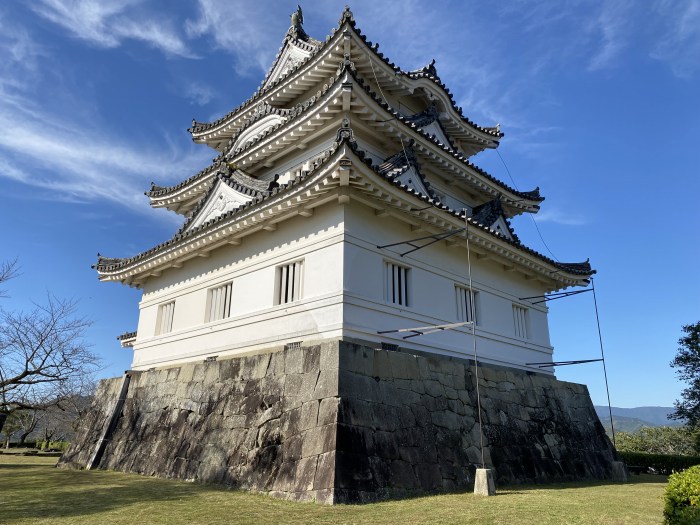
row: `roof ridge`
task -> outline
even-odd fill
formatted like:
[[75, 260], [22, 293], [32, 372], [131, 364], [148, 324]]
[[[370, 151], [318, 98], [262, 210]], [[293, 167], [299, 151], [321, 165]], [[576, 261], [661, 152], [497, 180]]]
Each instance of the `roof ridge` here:
[[153, 182], [151, 182], [151, 191], [145, 191], [144, 194], [149, 197], [157, 197], [171, 192], [185, 186], [206, 174], [214, 169], [218, 169], [224, 159], [223, 154], [219, 154], [212, 160], [210, 164], [195, 174], [175, 185], [171, 186], [161, 186], [157, 185]]
[[[370, 88], [366, 83], [351, 72], [353, 77], [369, 96], [386, 111], [402, 123], [443, 150], [475, 171], [515, 195], [528, 199], [537, 192], [539, 195], [539, 189], [528, 192], [522, 192], [509, 186], [473, 163], [464, 155], [438, 141], [434, 135], [429, 135], [414, 123], [410, 122], [402, 115], [376, 94]], [[536, 200], [543, 201], [544, 197], [540, 197], [531, 200]]]
[[[184, 231], [182, 226], [170, 239], [134, 256], [127, 258], [111, 258], [103, 257], [98, 252], [98, 262], [91, 267], [100, 271], [112, 271], [150, 255], [183, 239], [193, 235], [216, 223], [231, 217], [236, 214], [241, 212], [253, 205], [296, 185], [312, 176], [327, 162], [330, 157], [336, 153], [341, 145], [348, 141], [354, 142], [351, 128], [343, 125], [336, 134], [337, 139], [323, 155], [315, 160], [311, 170], [296, 176], [284, 184], [275, 186], [269, 191], [256, 196], [250, 201], [210, 220], [188, 231]], [[212, 191], [213, 186], [208, 190], [207, 195]], [[202, 205], [201, 201], [198, 207]]]
[[284, 80], [301, 69], [322, 50], [326, 48], [328, 44], [339, 32], [345, 24], [354, 31], [360, 39], [374, 54], [397, 73], [412, 79], [428, 78], [444, 91], [450, 102], [452, 107], [466, 124], [478, 131], [488, 134], [495, 138], [502, 138], [503, 134], [498, 126], [488, 127], [478, 125], [463, 114], [462, 108], [457, 106], [450, 91], [437, 75], [434, 58], [430, 64], [418, 70], [407, 72], [398, 67], [380, 52], [378, 43], [372, 43], [357, 26], [353, 15], [347, 5], [339, 20], [338, 26], [333, 29], [322, 43], [312, 51], [310, 55], [273, 82], [266, 86], [265, 83], [277, 63], [286, 44], [287, 34], [270, 70], [257, 90], [251, 97], [215, 121], [208, 123], [204, 123], [193, 120], [192, 127], [187, 130], [193, 133], [209, 130], [231, 119], [234, 115], [257, 99], [270, 91]]
[[[467, 221], [477, 227], [506, 242], [524, 251], [529, 254], [537, 257], [551, 265], [569, 272], [573, 274], [584, 275], [592, 275], [596, 270], [592, 270], [588, 258], [585, 262], [577, 263], [561, 263], [549, 258], [533, 249], [528, 247], [521, 242], [518, 237], [514, 235], [512, 241], [499, 232], [490, 229], [489, 225], [480, 224], [470, 217], [467, 217]], [[399, 180], [390, 178], [378, 172], [377, 167], [372, 163], [370, 159], [354, 140], [348, 144], [355, 154], [378, 175], [382, 177], [389, 182], [414, 195], [437, 208], [450, 213], [455, 216], [464, 219], [463, 211], [457, 211], [442, 203], [428, 196], [426, 196], [403, 184]]]
[[[456, 211], [435, 199], [423, 194], [393, 178], [381, 174], [366, 153], [362, 150], [354, 139], [352, 129], [349, 125], [349, 121], [345, 119], [336, 134], [336, 140], [320, 159], [315, 160], [311, 171], [299, 175], [284, 184], [274, 188], [270, 191], [257, 196], [250, 201], [210, 220], [188, 231], [179, 230], [172, 238], [146, 251], [129, 258], [109, 258], [98, 255], [98, 262], [92, 267], [100, 272], [113, 271], [144, 258], [178, 242], [199, 233], [215, 224], [228, 219], [243, 211], [308, 179], [317, 173], [340, 148], [343, 144], [347, 144], [356, 157], [378, 175], [388, 182], [441, 210], [461, 219], [464, 219], [463, 211]], [[574, 275], [588, 277], [596, 273], [591, 268], [589, 260], [579, 263], [563, 263], [557, 262], [526, 246], [516, 237], [512, 240], [482, 224], [478, 223], [471, 218], [467, 217], [467, 222], [497, 238], [527, 253], [536, 257], [554, 267]]]
[[[315, 94], [303, 102], [297, 104], [289, 109], [286, 120], [275, 125], [266, 130], [252, 141], [247, 143], [233, 151], [224, 154], [226, 158], [232, 158], [239, 155], [249, 149], [253, 147], [268, 136], [289, 124], [294, 123], [295, 119], [305, 113], [324, 97], [337, 85], [343, 72], [347, 69], [343, 66], [334, 76], [329, 78], [327, 83], [324, 84], [321, 89], [317, 90]], [[246, 129], [247, 129], [266, 115], [264, 115], [245, 124], [238, 133], [229, 140], [224, 151], [235, 143], [235, 139]]]

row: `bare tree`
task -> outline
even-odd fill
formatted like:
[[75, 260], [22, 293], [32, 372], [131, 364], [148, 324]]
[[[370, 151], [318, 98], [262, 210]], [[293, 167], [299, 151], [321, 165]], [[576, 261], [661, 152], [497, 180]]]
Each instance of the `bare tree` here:
[[49, 296], [45, 305], [38, 305], [29, 313], [0, 310], [0, 412], [10, 413], [16, 410], [44, 409], [65, 400], [71, 385], [81, 381], [97, 368], [98, 359], [89, 349], [83, 339], [85, 329], [90, 325], [89, 321], [76, 315], [76, 301], [62, 300]]
[[18, 446], [23, 447], [29, 435], [38, 430], [41, 423], [46, 415], [46, 411], [35, 409], [29, 409], [27, 410], [15, 410], [9, 413], [3, 429], [6, 439], [5, 447], [9, 449], [11, 437], [15, 437]]
[[[18, 275], [19, 269], [17, 259], [14, 260], [0, 263], [0, 284], [4, 283]], [[0, 297], [7, 297], [6, 292], [2, 289], [0, 289]]]

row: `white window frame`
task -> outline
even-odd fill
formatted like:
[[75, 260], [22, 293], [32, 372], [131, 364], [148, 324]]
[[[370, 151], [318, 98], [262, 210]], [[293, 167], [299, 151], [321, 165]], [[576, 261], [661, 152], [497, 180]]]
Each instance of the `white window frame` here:
[[529, 309], [523, 306], [514, 303], [512, 307], [513, 311], [514, 333], [516, 337], [523, 339], [530, 339], [529, 314]]
[[233, 281], [228, 282], [208, 289], [207, 298], [205, 318], [205, 322], [211, 322], [221, 320], [230, 317], [232, 298], [232, 287]]
[[387, 303], [407, 307], [412, 304], [411, 289], [410, 283], [411, 275], [411, 268], [391, 261], [385, 261], [384, 267], [385, 273], [385, 299]]
[[175, 307], [175, 302], [174, 300], [159, 305], [156, 322], [156, 335], [166, 334], [172, 332], [173, 328], [174, 311]]
[[303, 291], [303, 273], [304, 263], [303, 259], [290, 262], [276, 267], [275, 278], [275, 305], [287, 304], [301, 300]]
[[455, 296], [456, 304], [457, 320], [461, 322], [473, 322], [477, 325], [479, 324], [479, 309], [478, 305], [479, 297], [479, 291], [460, 284], [455, 284]]

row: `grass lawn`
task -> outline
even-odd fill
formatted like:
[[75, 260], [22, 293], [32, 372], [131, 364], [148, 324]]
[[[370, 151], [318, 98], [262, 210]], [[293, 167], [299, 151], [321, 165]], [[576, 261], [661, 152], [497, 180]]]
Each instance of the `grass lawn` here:
[[432, 496], [360, 506], [341, 506], [329, 507], [276, 500], [269, 497], [215, 487], [106, 471], [73, 471], [54, 468], [56, 458], [0, 455], [0, 524], [103, 524], [116, 525], [155, 524], [275, 524], [398, 523], [405, 525], [422, 523], [439, 524], [574, 524], [660, 524], [662, 517], [662, 497], [667, 478], [647, 475], [634, 476], [628, 484], [578, 483], [530, 487], [518, 486], [499, 488], [497, 497], [486, 498], [467, 493]]

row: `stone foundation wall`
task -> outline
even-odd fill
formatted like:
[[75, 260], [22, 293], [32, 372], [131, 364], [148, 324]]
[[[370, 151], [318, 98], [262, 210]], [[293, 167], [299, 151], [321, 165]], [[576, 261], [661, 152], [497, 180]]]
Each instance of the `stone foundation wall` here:
[[[481, 458], [474, 369], [469, 362], [437, 356], [421, 356], [375, 349], [343, 341], [330, 341], [319, 345], [206, 363], [191, 364], [146, 372], [133, 372], [128, 392], [114, 430], [107, 437], [99, 468], [229, 485], [292, 499], [328, 503], [360, 502], [470, 487]], [[479, 366], [485, 463], [494, 469], [497, 483], [531, 482], [610, 477], [614, 452], [594, 411], [586, 387], [514, 370]], [[101, 382], [90, 416], [84, 419], [79, 436], [59, 462], [64, 466], [86, 466], [110, 418], [121, 383], [119, 378]]]

